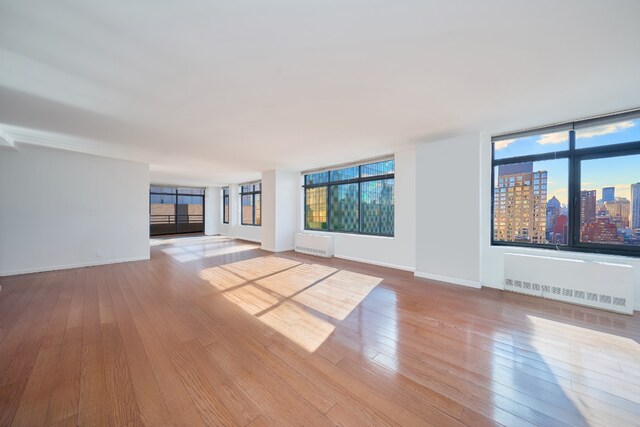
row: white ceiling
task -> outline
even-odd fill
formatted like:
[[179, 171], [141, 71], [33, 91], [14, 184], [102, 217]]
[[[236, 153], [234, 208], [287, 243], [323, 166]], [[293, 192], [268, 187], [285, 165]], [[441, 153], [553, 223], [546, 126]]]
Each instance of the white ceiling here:
[[75, 149], [150, 162], [153, 182], [198, 185], [217, 185], [257, 178], [263, 170], [282, 168], [300, 170], [365, 158], [410, 148], [415, 144], [469, 132], [500, 132], [640, 106], [640, 1], [636, 0], [519, 0], [485, 1], [387, 0], [251, 0], [162, 2], [157, 0], [117, 1], [0, 1], [0, 126], [13, 140], [44, 144], [59, 139]]

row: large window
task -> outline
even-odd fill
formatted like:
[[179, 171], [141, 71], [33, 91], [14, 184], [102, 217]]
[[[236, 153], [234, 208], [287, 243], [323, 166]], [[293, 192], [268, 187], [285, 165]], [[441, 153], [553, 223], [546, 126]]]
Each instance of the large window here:
[[181, 188], [161, 186], [151, 186], [150, 191], [150, 234], [155, 235], [185, 233], [204, 232], [204, 198], [205, 190], [200, 188]]
[[261, 226], [261, 183], [253, 183], [251, 184], [246, 184], [241, 186], [240, 198], [241, 202], [241, 225], [250, 225]]
[[305, 202], [305, 229], [387, 236], [394, 236], [394, 180], [395, 164], [393, 158], [376, 162], [306, 174], [304, 180]]
[[493, 138], [492, 221], [492, 244], [499, 245], [545, 247], [568, 250], [640, 256], [640, 111], [636, 111], [502, 136]]
[[229, 214], [230, 210], [229, 199], [229, 188], [227, 187], [222, 189], [223, 197], [222, 195], [223, 203], [223, 223], [225, 224], [229, 224]]

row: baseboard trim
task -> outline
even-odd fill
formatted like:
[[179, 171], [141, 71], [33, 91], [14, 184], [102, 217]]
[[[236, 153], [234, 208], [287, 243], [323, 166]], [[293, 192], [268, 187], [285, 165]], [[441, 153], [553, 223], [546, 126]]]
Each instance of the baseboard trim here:
[[226, 236], [229, 237], [233, 239], [247, 241], [255, 243], [262, 243], [260, 239], [255, 239], [242, 237], [236, 236]]
[[504, 286], [502, 285], [496, 285], [492, 283], [483, 283], [482, 282], [481, 287], [486, 288], [496, 289], [499, 290], [504, 290]]
[[135, 257], [118, 259], [97, 261], [78, 263], [60, 265], [54, 266], [38, 267], [26, 269], [4, 271], [0, 272], [0, 277], [12, 276], [26, 274], [60, 270], [96, 266], [120, 263], [138, 261], [149, 260], [151, 256], [146, 256], [144, 257]]
[[427, 279], [458, 285], [480, 289], [481, 285], [479, 281], [475, 281], [446, 276], [428, 273], [416, 271], [413, 276], [417, 277]]
[[413, 272], [414, 268], [388, 263], [384, 263], [370, 260], [366, 259], [351, 257], [340, 255], [334, 255], [335, 258], [358, 262], [390, 268], [406, 271]]

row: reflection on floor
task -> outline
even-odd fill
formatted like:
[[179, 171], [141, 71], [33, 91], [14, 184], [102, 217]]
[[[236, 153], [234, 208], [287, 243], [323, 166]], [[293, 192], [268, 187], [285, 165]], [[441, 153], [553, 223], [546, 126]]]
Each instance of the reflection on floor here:
[[381, 278], [341, 270], [316, 264], [308, 264], [271, 256], [267, 256], [234, 263], [202, 270], [200, 276], [222, 292], [224, 297], [306, 350], [313, 353], [335, 329], [332, 320], [344, 320], [351, 312], [382, 280]]

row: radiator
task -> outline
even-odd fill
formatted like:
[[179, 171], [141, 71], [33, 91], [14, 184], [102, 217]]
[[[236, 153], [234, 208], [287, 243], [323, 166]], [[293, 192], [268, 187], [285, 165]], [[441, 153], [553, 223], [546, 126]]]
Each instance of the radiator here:
[[571, 303], [583, 305], [628, 314], [633, 314], [634, 301], [633, 267], [628, 265], [540, 256], [506, 253], [504, 261], [505, 290]]
[[295, 240], [295, 251], [301, 253], [330, 258], [334, 255], [334, 241], [333, 236], [319, 235], [304, 233], [297, 233]]

